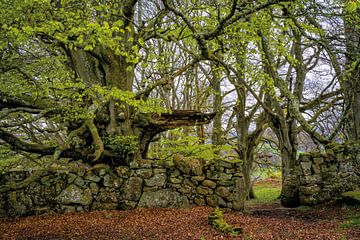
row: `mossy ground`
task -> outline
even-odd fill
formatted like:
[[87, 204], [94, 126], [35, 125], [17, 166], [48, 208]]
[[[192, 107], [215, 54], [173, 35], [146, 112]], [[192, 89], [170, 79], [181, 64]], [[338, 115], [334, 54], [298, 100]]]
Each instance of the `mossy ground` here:
[[351, 228], [359, 231], [360, 229], [360, 211], [359, 213], [360, 207], [358, 206], [344, 206], [346, 207], [342, 207], [347, 209], [347, 213], [345, 219], [345, 220], [340, 226], [341, 229]]
[[248, 204], [251, 205], [259, 204], [272, 203], [278, 200], [281, 192], [281, 181], [277, 179], [269, 179], [255, 183], [254, 188], [256, 199], [252, 199], [248, 201]]

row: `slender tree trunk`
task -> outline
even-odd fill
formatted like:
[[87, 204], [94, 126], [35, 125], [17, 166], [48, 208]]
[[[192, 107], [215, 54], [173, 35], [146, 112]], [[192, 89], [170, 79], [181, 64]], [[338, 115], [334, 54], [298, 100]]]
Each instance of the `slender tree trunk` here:
[[[221, 86], [220, 71], [218, 68], [218, 66], [212, 63], [212, 76], [211, 85], [213, 93], [212, 95], [213, 97], [213, 110], [216, 114], [213, 121], [213, 125], [211, 138], [213, 145], [218, 146], [222, 144], [221, 137], [222, 139], [222, 97]], [[219, 155], [220, 152], [215, 153]]]
[[349, 72], [345, 81], [344, 87], [345, 103], [346, 107], [349, 112], [349, 119], [346, 126], [347, 132], [351, 140], [356, 141], [360, 141], [360, 59], [360, 50], [359, 46], [360, 42], [360, 31], [358, 28], [354, 28], [354, 26], [358, 26], [360, 23], [359, 13], [360, 15], [360, 9], [357, 9], [357, 13], [352, 16], [347, 16], [344, 21], [345, 25], [346, 51], [346, 68]]

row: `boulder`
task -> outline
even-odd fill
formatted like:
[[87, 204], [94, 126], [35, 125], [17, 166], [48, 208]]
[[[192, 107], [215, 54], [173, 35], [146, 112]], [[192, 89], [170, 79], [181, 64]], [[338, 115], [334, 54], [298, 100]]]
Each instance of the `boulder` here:
[[202, 184], [203, 185], [207, 187], [214, 188], [218, 185], [213, 181], [207, 179], [203, 181]]
[[121, 188], [121, 196], [122, 196], [124, 200], [137, 201], [139, 200], [142, 192], [143, 182], [143, 181], [141, 178], [137, 177], [130, 177], [123, 185]]
[[78, 204], [86, 206], [91, 204], [93, 199], [92, 194], [90, 189], [82, 190], [77, 186], [73, 184], [71, 184], [61, 192], [59, 196], [56, 198], [63, 204]]
[[145, 179], [145, 185], [149, 187], [157, 186], [160, 187], [165, 185], [166, 179], [167, 177], [165, 173], [160, 173], [162, 174], [156, 174], [152, 177], [148, 179]]
[[144, 179], [147, 179], [153, 176], [153, 170], [151, 169], [140, 169], [136, 170], [137, 177], [138, 176]]
[[139, 202], [138, 207], [155, 208], [155, 207], [166, 208], [185, 208], [189, 206], [189, 204], [188, 200], [185, 196], [181, 196], [178, 192], [167, 189], [163, 189], [153, 192], [144, 192], [141, 197]]
[[311, 170], [312, 166], [312, 163], [310, 162], [301, 162], [300, 164], [304, 175], [310, 175], [312, 174]]
[[314, 184], [312, 185], [304, 186], [300, 186], [300, 190], [303, 194], [308, 195], [313, 195], [319, 193], [320, 189], [320, 187], [318, 185]]
[[186, 174], [191, 174], [195, 176], [199, 176], [203, 175], [203, 171], [204, 163], [202, 160], [198, 159], [189, 159], [179, 154], [175, 154], [173, 158], [174, 164], [177, 169]]
[[206, 196], [206, 200], [207, 204], [208, 205], [212, 207], [216, 207], [218, 206], [222, 207], [226, 207], [226, 202], [220, 197], [216, 195], [209, 195], [211, 196]]

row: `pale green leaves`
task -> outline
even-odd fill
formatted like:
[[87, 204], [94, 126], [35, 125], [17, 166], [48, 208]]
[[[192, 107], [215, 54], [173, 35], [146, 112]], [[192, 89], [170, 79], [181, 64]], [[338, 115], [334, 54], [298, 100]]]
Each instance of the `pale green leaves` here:
[[345, 4], [345, 8], [347, 12], [352, 13], [356, 11], [360, 6], [360, 0], [347, 0]]
[[134, 93], [128, 91], [124, 91], [114, 87], [110, 89], [99, 85], [93, 85], [92, 89], [95, 95], [98, 102], [100, 101], [105, 102], [112, 100], [116, 100], [116, 105], [121, 108], [123, 108], [126, 106], [131, 106], [143, 113], [155, 113], [159, 114], [163, 113], [168, 112], [165, 108], [161, 107], [164, 105], [161, 99], [148, 99], [147, 101], [140, 99], [136, 99]]

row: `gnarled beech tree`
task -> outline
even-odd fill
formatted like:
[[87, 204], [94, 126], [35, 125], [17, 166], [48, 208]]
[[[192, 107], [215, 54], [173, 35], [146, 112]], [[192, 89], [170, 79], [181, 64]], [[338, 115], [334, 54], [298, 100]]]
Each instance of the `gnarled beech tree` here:
[[135, 16], [137, 0], [124, 0], [102, 1], [97, 0], [75, 1], [28, 0], [26, 1], [2, 1], [0, 5], [2, 18], [1, 23], [2, 32], [0, 42], [1, 47], [0, 128], [0, 139], [17, 151], [46, 155], [53, 155], [55, 160], [62, 157], [98, 162], [111, 160], [112, 164], [124, 164], [137, 158], [146, 157], [148, 146], [156, 134], [182, 126], [208, 124], [215, 115], [198, 111], [172, 110], [162, 109], [160, 100], [149, 99], [150, 93], [158, 87], [164, 86], [198, 62], [197, 58], [190, 64], [182, 68], [173, 70], [165, 77], [155, 82], [147, 83], [141, 90], [134, 92], [135, 67], [141, 60], [140, 50], [146, 40], [157, 37], [167, 31], [160, 26], [168, 11], [147, 3], [153, 10], [153, 15], [143, 17], [143, 21], [136, 23]]

